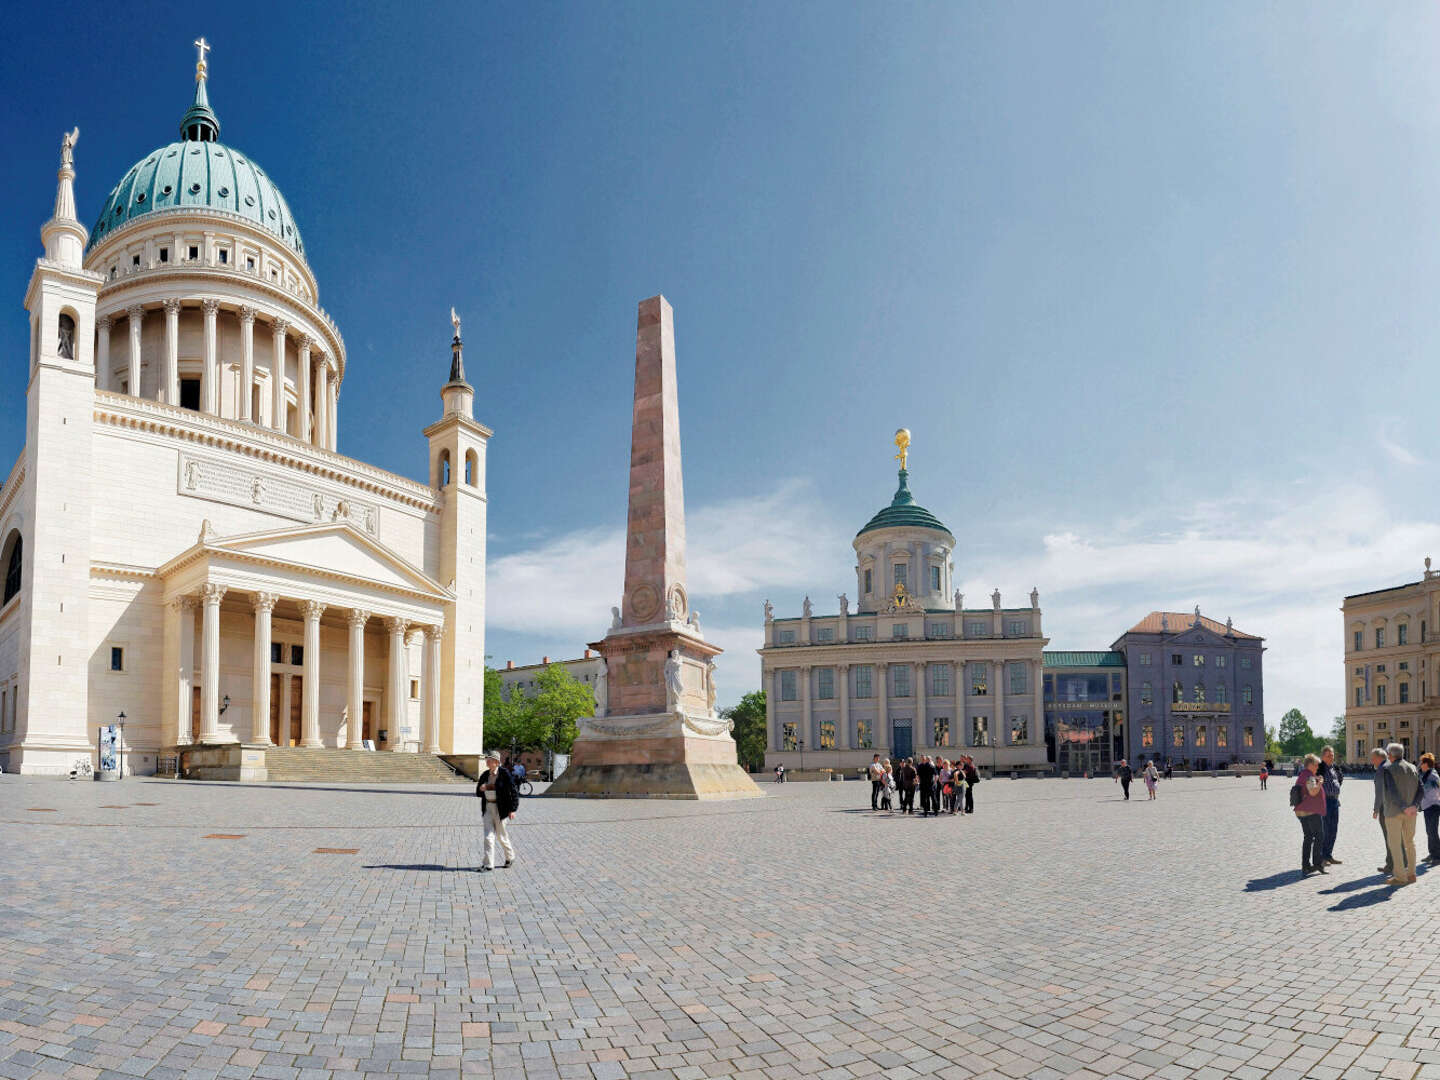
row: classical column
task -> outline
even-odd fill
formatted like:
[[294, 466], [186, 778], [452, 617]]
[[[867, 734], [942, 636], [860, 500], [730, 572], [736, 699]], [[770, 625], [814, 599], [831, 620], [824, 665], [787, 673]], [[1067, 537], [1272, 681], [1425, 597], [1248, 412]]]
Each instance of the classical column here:
[[219, 381], [219, 366], [217, 348], [217, 317], [219, 309], [219, 301], [214, 299], [206, 299], [201, 302], [204, 315], [204, 359], [201, 390], [202, 410], [211, 415], [219, 416], [221, 396]]
[[798, 672], [801, 685], [800, 689], [801, 697], [801, 719], [798, 738], [803, 740], [813, 749], [818, 749], [818, 740], [814, 737], [811, 684], [814, 669], [808, 665], [802, 665]]
[[178, 320], [182, 305], [181, 300], [172, 298], [163, 301], [166, 323], [165, 356], [158, 397], [161, 401], [173, 405], [179, 405], [178, 344]]
[[766, 692], [766, 716], [769, 748], [773, 751], [781, 750], [779, 727], [776, 718], [776, 703], [778, 695], [778, 675], [774, 669], [762, 671], [762, 685]]
[[131, 396], [140, 396], [141, 374], [141, 341], [144, 313], [143, 307], [135, 305], [127, 308], [130, 345], [128, 363], [128, 379], [126, 391]]
[[365, 626], [370, 616], [370, 612], [360, 609], [353, 609], [348, 615], [349, 636], [347, 748], [363, 751], [363, 707]]
[[1005, 713], [1005, 691], [1006, 663], [1003, 659], [995, 661], [994, 681], [993, 737], [995, 747], [1006, 745], [1008, 737], [1007, 732], [1008, 725]]
[[332, 377], [327, 366], [328, 398], [327, 425], [327, 440], [324, 448], [335, 451], [339, 442], [337, 438], [338, 416], [338, 397], [339, 385], [337, 371]]
[[312, 441], [312, 421], [311, 366], [310, 353], [312, 341], [309, 335], [301, 333], [297, 339], [297, 390], [298, 438], [302, 441], [308, 443]]
[[385, 620], [389, 635], [389, 662], [387, 704], [388, 745], [393, 748], [401, 741], [406, 697], [405, 692], [406, 666], [405, 647], [405, 635], [408, 623], [404, 618], [390, 617]]
[[316, 412], [316, 428], [313, 441], [318, 446], [329, 449], [329, 364], [323, 360], [318, 367], [318, 384]]
[[442, 649], [444, 630], [442, 625], [427, 627], [425, 631], [428, 660], [428, 665], [424, 673], [425, 683], [425, 723], [424, 746], [425, 752], [431, 754], [441, 754], [440, 735], [440, 678], [442, 670]]
[[271, 672], [272, 614], [278, 598], [274, 593], [256, 592], [252, 601], [254, 612], [254, 646], [252, 680], [252, 742], [263, 745], [270, 745], [269, 730]]
[[852, 742], [850, 732], [849, 709], [849, 664], [839, 664], [836, 669], [839, 698], [839, 720], [836, 738], [836, 748], [842, 750], [850, 749]]
[[177, 699], [177, 725], [175, 735], [175, 743], [180, 746], [191, 742], [193, 702], [194, 646], [194, 616], [197, 600], [192, 596], [179, 596], [170, 602], [171, 617], [177, 623], [178, 659], [174, 691]]
[[212, 583], [205, 583], [201, 591], [203, 607], [202, 624], [202, 660], [201, 743], [213, 743], [218, 741], [219, 709], [219, 611], [225, 588]]
[[928, 726], [926, 689], [927, 664], [922, 661], [916, 663], [914, 667], [915, 675], [915, 702], [916, 722], [919, 726], [917, 745], [932, 746], [934, 742]]
[[241, 330], [242, 362], [241, 390], [238, 415], [241, 420], [259, 423], [259, 416], [252, 416], [252, 401], [254, 382], [253, 330], [256, 314], [254, 310], [247, 306], [242, 306], [239, 311]]
[[306, 600], [300, 605], [304, 620], [303, 697], [302, 704], [302, 747], [313, 748], [324, 747], [319, 732], [319, 668], [320, 634], [319, 620], [325, 608], [325, 604], [312, 600]]
[[272, 322], [273, 346], [271, 371], [273, 400], [272, 407], [272, 429], [283, 434], [286, 430], [285, 379], [284, 377], [285, 363], [284, 358], [286, 333], [288, 326], [288, 321], [282, 318], [277, 318]]
[[888, 719], [888, 663], [880, 662], [875, 665], [877, 695], [877, 745], [893, 749], [893, 741]]
[[97, 363], [97, 384], [99, 389], [107, 391], [111, 389], [110, 334], [113, 319], [107, 315], [97, 318], [96, 323], [98, 336]]

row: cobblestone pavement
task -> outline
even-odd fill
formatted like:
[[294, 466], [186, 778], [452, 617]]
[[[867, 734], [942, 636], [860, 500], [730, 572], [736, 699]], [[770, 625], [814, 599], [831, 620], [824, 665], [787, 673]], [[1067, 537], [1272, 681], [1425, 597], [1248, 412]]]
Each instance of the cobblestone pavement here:
[[979, 785], [974, 818], [875, 818], [862, 783], [764, 785], [768, 799], [722, 804], [526, 800], [514, 831], [521, 858], [511, 870], [478, 875], [478, 806], [467, 790], [264, 787], [137, 780], [87, 784], [3, 776], [0, 787], [0, 1077], [334, 1077], [393, 1073], [537, 1078], [908, 1077], [1440, 1077], [1440, 977], [1433, 920], [1440, 873], [1398, 892], [1378, 886], [1379, 838], [1365, 785], [1345, 803], [1338, 866], [1327, 876], [1298, 880], [1300, 835], [1280, 780], [1263, 794], [1252, 779], [1163, 782], [1159, 801], [1122, 803], [1110, 781], [989, 781]]

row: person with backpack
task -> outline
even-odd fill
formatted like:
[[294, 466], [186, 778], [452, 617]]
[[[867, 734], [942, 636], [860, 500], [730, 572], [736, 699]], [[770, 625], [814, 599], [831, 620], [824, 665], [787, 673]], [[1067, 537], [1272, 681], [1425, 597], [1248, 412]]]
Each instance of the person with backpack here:
[[1317, 755], [1309, 754], [1305, 758], [1290, 792], [1290, 804], [1302, 827], [1302, 878], [1316, 872], [1325, 874], [1323, 851], [1325, 833], [1326, 797], [1324, 783], [1318, 774], [1320, 759]]
[[1268, 767], [1262, 763], [1259, 773], [1260, 790], [1267, 790], [1267, 783], [1269, 774]]
[[967, 756], [964, 760], [963, 775], [966, 786], [964, 792], [964, 813], [969, 814], [974, 814], [974, 801], [973, 794], [975, 785], [978, 784], [980, 778], [973, 759]]

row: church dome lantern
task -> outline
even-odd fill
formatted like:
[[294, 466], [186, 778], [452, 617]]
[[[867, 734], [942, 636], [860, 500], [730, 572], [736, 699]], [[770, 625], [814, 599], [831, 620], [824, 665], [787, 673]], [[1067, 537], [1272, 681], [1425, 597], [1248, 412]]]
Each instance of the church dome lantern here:
[[952, 533], [937, 516], [916, 502], [908, 483], [908, 456], [910, 432], [903, 428], [896, 433], [899, 484], [890, 504], [878, 511], [854, 537], [859, 613], [882, 611], [910, 613], [954, 607], [949, 598], [953, 575], [950, 557], [956, 543]]

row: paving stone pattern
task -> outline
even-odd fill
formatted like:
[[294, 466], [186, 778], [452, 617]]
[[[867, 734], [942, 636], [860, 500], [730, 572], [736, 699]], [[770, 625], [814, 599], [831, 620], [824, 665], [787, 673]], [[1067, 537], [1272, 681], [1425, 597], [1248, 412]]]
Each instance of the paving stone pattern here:
[[768, 799], [722, 805], [525, 800], [514, 833], [520, 857], [514, 869], [478, 875], [479, 806], [466, 789], [251, 786], [136, 780], [106, 784], [0, 778], [0, 1077], [356, 1077], [395, 1074], [545, 1078], [1029, 1077], [1440, 1078], [1440, 975], [1433, 924], [1440, 874], [1397, 892], [1378, 886], [1379, 834], [1367, 815], [1368, 791], [1347, 801], [1334, 872], [1298, 881], [1300, 834], [1279, 781], [1263, 794], [1252, 779], [1163, 782], [1160, 801], [1123, 803], [1108, 780], [982, 782], [973, 819], [874, 818], [862, 783], [764, 785]]

